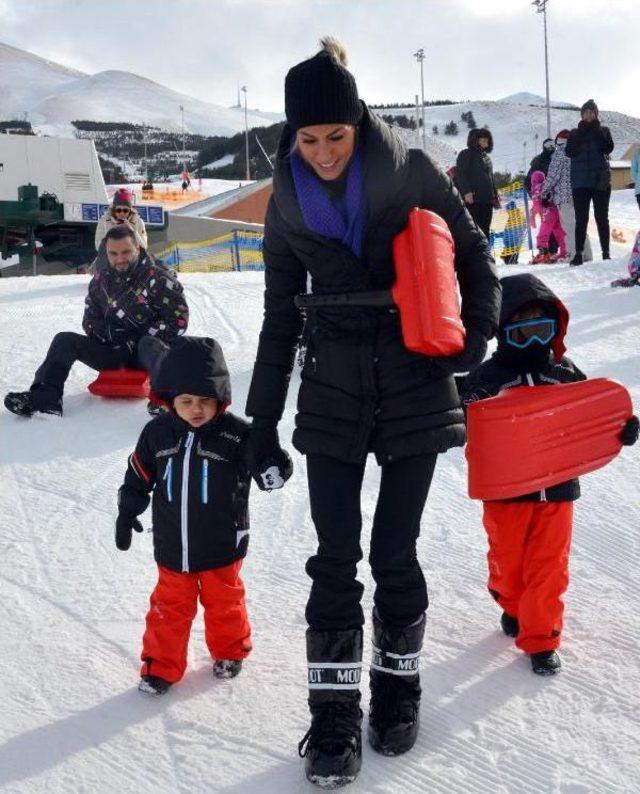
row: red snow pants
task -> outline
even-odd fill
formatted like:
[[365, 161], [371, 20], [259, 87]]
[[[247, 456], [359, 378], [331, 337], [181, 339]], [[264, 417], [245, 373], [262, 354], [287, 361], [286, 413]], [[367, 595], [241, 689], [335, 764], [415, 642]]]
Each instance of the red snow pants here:
[[239, 560], [227, 566], [195, 573], [176, 572], [160, 566], [158, 582], [150, 598], [150, 609], [146, 617], [146, 629], [143, 640], [141, 675], [155, 675], [173, 683], [181, 679], [186, 669], [188, 643], [192, 622], [196, 615], [198, 597], [204, 609], [205, 641], [213, 659], [243, 660], [251, 650], [251, 632], [245, 605], [245, 588], [239, 573], [243, 562]]
[[572, 530], [573, 502], [484, 502], [483, 521], [489, 540], [488, 562], [489, 572], [488, 589], [505, 612], [518, 619], [520, 630], [515, 642], [517, 647], [528, 654], [555, 649], [560, 645], [564, 606], [562, 597], [569, 583], [568, 564]]

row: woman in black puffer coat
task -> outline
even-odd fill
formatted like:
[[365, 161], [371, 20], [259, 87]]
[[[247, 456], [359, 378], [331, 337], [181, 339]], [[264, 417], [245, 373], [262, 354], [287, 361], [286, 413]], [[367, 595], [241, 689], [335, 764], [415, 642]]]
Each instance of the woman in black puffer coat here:
[[307, 314], [305, 356], [293, 444], [306, 457], [311, 510], [319, 541], [318, 551], [306, 564], [313, 585], [307, 608], [311, 728], [301, 747], [309, 780], [319, 783], [353, 780], [360, 766], [359, 682], [362, 653], [362, 586], [356, 579], [356, 564], [362, 558], [360, 496], [367, 454], [373, 451], [383, 472], [372, 532], [370, 559], [376, 584], [374, 619], [374, 656], [369, 737], [374, 748], [389, 755], [406, 751], [415, 741], [420, 690], [417, 671], [428, 600], [425, 582], [415, 553], [420, 521], [438, 453], [464, 443], [466, 430], [452, 374], [479, 364], [497, 324], [500, 289], [486, 241], [474, 224], [450, 181], [422, 151], [410, 150], [359, 100], [354, 78], [345, 67], [344, 52], [336, 41], [326, 40], [322, 52], [289, 70], [285, 85], [286, 126], [281, 140], [265, 227], [265, 313], [246, 411], [254, 420], [249, 442], [252, 470], [262, 488], [261, 472], [279, 470], [281, 483], [290, 473], [288, 457], [279, 445], [276, 427], [281, 417], [303, 320], [293, 298], [307, 290], [308, 275], [314, 295], [349, 293], [390, 288], [395, 278], [391, 245], [414, 207], [428, 208], [446, 219], [453, 235], [467, 341], [464, 352], [454, 359], [434, 359], [406, 350], [396, 310], [350, 307], [317, 308]]
[[594, 99], [590, 99], [581, 107], [581, 119], [577, 128], [572, 130], [566, 145], [565, 152], [571, 160], [571, 181], [575, 214], [575, 236], [576, 254], [569, 264], [574, 265], [582, 265], [588, 223], [590, 202], [593, 202], [594, 212], [603, 259], [610, 259], [610, 233], [608, 213], [611, 190], [611, 179], [609, 156], [615, 147], [609, 128], [601, 124], [598, 117], [599, 111]]
[[456, 182], [461, 195], [469, 212], [478, 226], [488, 239], [490, 235], [490, 230], [494, 206], [498, 204], [498, 196], [494, 181], [492, 161], [489, 155], [493, 148], [493, 138], [491, 132], [486, 128], [474, 128], [469, 131], [467, 142], [467, 147], [458, 154], [456, 164]]

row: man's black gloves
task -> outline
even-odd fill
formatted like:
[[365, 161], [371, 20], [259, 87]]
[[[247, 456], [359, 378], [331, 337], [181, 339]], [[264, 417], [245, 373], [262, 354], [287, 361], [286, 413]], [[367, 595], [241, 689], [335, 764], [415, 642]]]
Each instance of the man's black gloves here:
[[249, 435], [247, 447], [247, 463], [252, 476], [259, 488], [264, 491], [269, 491], [281, 488], [293, 473], [293, 463], [288, 453], [280, 447], [277, 429], [273, 426], [261, 426], [260, 420], [254, 420]]
[[468, 330], [463, 351], [457, 355], [446, 357], [433, 359], [437, 367], [447, 374], [462, 373], [466, 373], [472, 370], [482, 362], [485, 356], [487, 349], [487, 339], [485, 334], [475, 326], [471, 326]]
[[123, 551], [128, 550], [131, 544], [132, 536], [132, 529], [139, 533], [143, 532], [143, 528], [139, 520], [134, 516], [127, 516], [119, 514], [116, 520], [115, 535], [116, 545], [118, 549]]
[[634, 415], [626, 422], [620, 434], [620, 440], [624, 446], [630, 446], [636, 443], [638, 439], [640, 431], [640, 422], [637, 416]]

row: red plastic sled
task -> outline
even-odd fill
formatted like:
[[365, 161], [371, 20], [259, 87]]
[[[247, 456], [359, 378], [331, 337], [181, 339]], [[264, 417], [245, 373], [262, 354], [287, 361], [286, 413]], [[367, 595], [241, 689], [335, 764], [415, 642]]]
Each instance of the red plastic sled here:
[[619, 453], [622, 446], [619, 437], [622, 427], [632, 415], [632, 404], [629, 392], [620, 384], [602, 377], [577, 383], [509, 389], [495, 397], [470, 404], [467, 413], [467, 433], [468, 489], [471, 498], [486, 500], [508, 499], [548, 487], [603, 467]]
[[392, 291], [394, 301], [399, 308], [404, 344], [410, 350], [432, 356], [450, 356], [461, 352], [464, 346], [465, 332], [460, 315], [457, 281], [454, 268], [454, 243], [449, 229], [443, 218], [428, 210], [416, 208], [410, 212], [406, 228], [394, 238], [393, 249], [396, 278]]
[[116, 370], [104, 370], [100, 371], [97, 379], [88, 385], [88, 390], [94, 395], [111, 398], [148, 398], [150, 390], [149, 377], [147, 371], [136, 369], [118, 369]]

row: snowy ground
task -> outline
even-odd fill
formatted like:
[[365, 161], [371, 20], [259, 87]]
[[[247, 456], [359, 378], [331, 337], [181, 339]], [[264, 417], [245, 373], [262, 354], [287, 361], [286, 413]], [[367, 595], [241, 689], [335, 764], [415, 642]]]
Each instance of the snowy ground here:
[[[252, 540], [244, 571], [256, 647], [241, 676], [232, 681], [213, 681], [199, 614], [193, 627], [188, 674], [165, 698], [153, 700], [136, 692], [140, 637], [155, 574], [150, 535], [136, 536], [129, 553], [116, 551], [113, 539], [115, 500], [128, 454], [147, 418], [143, 402], [104, 402], [85, 391], [92, 372], [77, 364], [69, 379], [63, 419], [39, 416], [27, 421], [0, 411], [0, 586], [2, 591], [0, 677], [0, 790], [18, 794], [222, 792], [226, 794], [276, 794], [315, 791], [305, 780], [295, 746], [307, 729], [304, 607], [308, 586], [303, 563], [315, 546], [306, 495], [304, 459], [295, 453], [295, 475], [281, 493], [252, 492]], [[414, 751], [400, 759], [382, 758], [365, 746], [362, 775], [350, 793], [547, 792], [637, 792], [640, 787], [640, 687], [638, 621], [640, 615], [638, 449], [627, 449], [605, 469], [582, 478], [584, 494], [577, 508], [561, 675], [552, 680], [534, 677], [527, 661], [498, 629], [498, 611], [485, 591], [485, 542], [478, 505], [465, 498], [465, 463], [460, 449], [441, 457], [423, 520], [419, 550], [430, 588], [431, 605], [423, 659], [422, 731]], [[608, 281], [626, 272], [626, 255], [609, 263], [595, 262], [577, 269], [559, 265], [535, 269], [566, 301], [572, 314], [568, 351], [591, 376], [609, 376], [625, 383], [640, 406], [638, 331], [640, 289], [612, 290]], [[54, 332], [79, 328], [87, 277], [81, 276], [0, 279], [0, 391], [26, 387]], [[183, 275], [192, 313], [191, 332], [216, 336], [223, 345], [233, 377], [235, 411], [243, 412], [261, 318], [262, 274]], [[362, 497], [365, 528], [371, 523], [379, 471], [370, 464]], [[298, 378], [294, 376], [281, 436], [289, 448]], [[371, 607], [371, 576], [363, 563], [359, 573], [367, 588], [366, 609]]]

